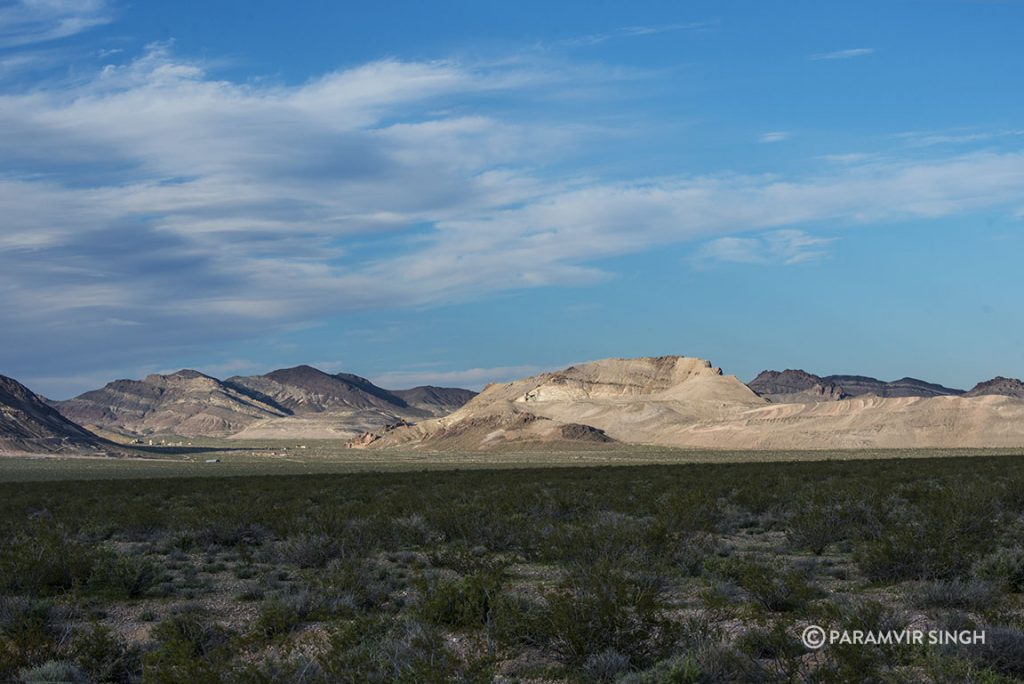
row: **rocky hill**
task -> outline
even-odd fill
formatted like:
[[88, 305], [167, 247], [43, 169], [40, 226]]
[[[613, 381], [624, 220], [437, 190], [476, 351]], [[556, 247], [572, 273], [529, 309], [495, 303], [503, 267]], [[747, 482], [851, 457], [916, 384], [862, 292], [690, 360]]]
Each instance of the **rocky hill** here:
[[52, 403], [69, 420], [110, 432], [127, 436], [237, 437], [241, 439], [346, 437], [402, 420], [422, 420], [449, 413], [474, 394], [466, 390], [422, 387], [394, 392], [378, 387], [365, 378], [349, 374], [332, 375], [309, 366], [299, 366], [256, 376], [234, 377], [222, 381], [194, 370], [184, 370], [168, 375], [151, 375], [142, 380], [118, 380], [67, 401]]
[[998, 376], [990, 380], [979, 383], [964, 395], [970, 397], [991, 395], [1012, 397], [1020, 399], [1024, 399], [1024, 382], [1018, 379]]
[[87, 451], [93, 452], [106, 450], [114, 446], [67, 419], [46, 403], [44, 398], [32, 392], [14, 379], [0, 375], [0, 452], [59, 453]]
[[851, 375], [839, 375], [819, 376], [800, 370], [773, 371], [765, 370], [747, 385], [759, 395], [774, 403], [798, 403], [841, 400], [856, 396], [873, 395], [884, 398], [899, 397], [929, 397], [962, 395], [964, 391], [908, 377], [888, 382], [865, 376]]
[[606, 444], [616, 442], [657, 443], [659, 434], [672, 426], [704, 420], [717, 420], [736, 412], [766, 403], [733, 376], [727, 376], [704, 360], [679, 356], [600, 360], [503, 384], [491, 384], [457, 411], [446, 417], [360, 436], [351, 446], [381, 447], [407, 445], [446, 449], [483, 449], [526, 444]]

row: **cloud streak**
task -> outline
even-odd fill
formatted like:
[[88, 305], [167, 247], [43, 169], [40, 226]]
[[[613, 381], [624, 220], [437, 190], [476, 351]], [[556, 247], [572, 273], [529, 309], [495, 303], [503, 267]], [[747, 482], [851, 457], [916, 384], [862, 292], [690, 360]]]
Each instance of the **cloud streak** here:
[[608, 32], [590, 34], [572, 37], [561, 40], [555, 44], [568, 47], [586, 47], [599, 45], [615, 39], [642, 37], [683, 31], [691, 32], [712, 30], [718, 26], [718, 21], [701, 21], [699, 22], [684, 22], [656, 25], [638, 25], [622, 27]]
[[722, 237], [707, 242], [696, 253], [695, 262], [699, 265], [728, 262], [746, 264], [758, 264], [762, 265], [780, 263], [787, 266], [819, 260], [827, 257], [826, 245], [834, 242], [835, 238], [824, 238], [812, 235], [800, 230], [789, 229], [769, 232], [761, 236], [753, 237]]
[[814, 60], [843, 60], [871, 55], [878, 51], [874, 48], [853, 48], [809, 55], [809, 59]]
[[104, 0], [15, 0], [4, 7], [0, 7], [0, 48], [20, 46], [62, 39], [110, 22], [112, 13]]

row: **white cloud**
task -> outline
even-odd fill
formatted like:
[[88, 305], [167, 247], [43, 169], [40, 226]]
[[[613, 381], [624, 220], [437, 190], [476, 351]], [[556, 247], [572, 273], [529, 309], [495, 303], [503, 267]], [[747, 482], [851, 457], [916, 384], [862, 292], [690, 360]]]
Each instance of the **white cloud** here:
[[823, 53], [813, 54], [808, 58], [812, 60], [836, 60], [847, 59], [865, 56], [873, 54], [877, 51], [875, 48], [853, 48]]
[[49, 41], [65, 38], [109, 22], [112, 15], [105, 0], [15, 0], [0, 8], [0, 47], [9, 47]]
[[772, 143], [781, 142], [790, 139], [791, 135], [789, 132], [781, 131], [769, 131], [771, 132], [766, 132], [760, 135], [758, 139], [760, 143]]
[[135, 62], [107, 68], [91, 79], [0, 95], [0, 297], [0, 325], [7, 335], [0, 360], [93, 354], [93, 368], [123, 355], [149, 355], [251, 336], [361, 308], [396, 308], [459, 301], [502, 290], [595, 281], [609, 277], [595, 261], [676, 243], [732, 238], [716, 248], [743, 257], [745, 246], [789, 261], [819, 250], [815, 244], [760, 236], [827, 222], [832, 230], [883, 219], [945, 216], [1024, 201], [1024, 152], [984, 152], [932, 158], [868, 158], [788, 176], [727, 174], [617, 181], [553, 171], [578, 147], [600, 144], [599, 129], [562, 125], [556, 115], [516, 119], [499, 105], [560, 81], [560, 90], [601, 85], [600, 73], [581, 84], [579, 70], [536, 69], [527, 64], [480, 65], [446, 61], [420, 62], [382, 61], [323, 76], [305, 84], [239, 83], [214, 78], [201, 64], [175, 58], [167, 46], [155, 46]]
[[720, 262], [728, 262], [754, 264], [774, 264], [793, 265], [821, 259], [827, 256], [825, 246], [833, 242], [836, 238], [824, 238], [812, 235], [800, 230], [789, 229], [769, 232], [757, 237], [722, 237], [707, 242], [696, 252], [696, 263], [701, 264]]

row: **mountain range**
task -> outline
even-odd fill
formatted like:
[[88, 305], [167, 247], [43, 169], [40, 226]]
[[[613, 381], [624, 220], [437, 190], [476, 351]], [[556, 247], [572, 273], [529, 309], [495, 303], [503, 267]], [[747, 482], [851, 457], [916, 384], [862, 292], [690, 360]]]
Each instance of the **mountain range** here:
[[764, 370], [747, 385], [759, 395], [773, 402], [830, 401], [840, 400], [855, 396], [872, 395], [885, 398], [896, 397], [927, 397], [963, 395], [964, 391], [908, 377], [889, 382], [866, 376], [852, 375], [831, 375], [822, 377], [802, 370], [788, 370], [782, 371]]
[[701, 448], [758, 449], [806, 449], [1024, 446], [1024, 382], [999, 376], [965, 391], [907, 377], [889, 382], [859, 375], [816, 375], [802, 370], [764, 371], [747, 385], [703, 359], [679, 356], [600, 360], [487, 387], [479, 394], [465, 389], [423, 386], [405, 390], [387, 390], [360, 376], [344, 373], [330, 374], [307, 365], [221, 380], [194, 370], [151, 375], [141, 380], [118, 380], [65, 401], [47, 401], [10, 378], [0, 376], [0, 452], [108, 452], [117, 445], [96, 435], [123, 443], [158, 437], [217, 437], [233, 439], [338, 439], [360, 448], [402, 447], [445, 450], [602, 445], [621, 443]]
[[332, 375], [305, 365], [254, 376], [238, 376], [220, 380], [191, 369], [165, 375], [153, 374], [141, 380], [117, 380], [68, 400], [51, 402], [54, 407], [68, 419], [104, 432], [128, 436], [236, 437], [241, 439], [347, 437], [394, 422], [425, 419], [454, 411], [475, 394], [468, 390], [427, 386], [395, 391], [382, 389], [363, 377], [342, 373]]

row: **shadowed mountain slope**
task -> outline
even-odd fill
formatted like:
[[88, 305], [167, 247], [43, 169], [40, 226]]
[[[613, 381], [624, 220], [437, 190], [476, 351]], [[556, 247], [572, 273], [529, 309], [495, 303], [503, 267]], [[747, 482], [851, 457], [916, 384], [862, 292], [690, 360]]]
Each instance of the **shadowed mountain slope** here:
[[12, 378], [0, 375], [0, 452], [52, 453], [101, 450], [113, 446], [80, 426], [70, 421], [46, 403], [44, 398], [36, 394]]

